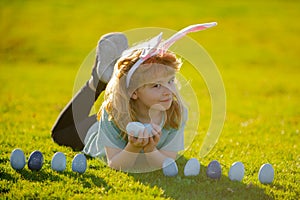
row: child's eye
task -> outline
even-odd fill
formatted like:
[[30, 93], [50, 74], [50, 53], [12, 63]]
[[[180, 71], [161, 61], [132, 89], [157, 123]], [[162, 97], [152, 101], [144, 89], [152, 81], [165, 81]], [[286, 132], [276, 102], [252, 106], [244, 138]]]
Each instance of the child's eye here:
[[154, 84], [154, 86], [152, 87], [159, 88], [161, 87], [161, 84]]
[[167, 83], [171, 84], [174, 83], [175, 79], [174, 78], [168, 81], [170, 82]]

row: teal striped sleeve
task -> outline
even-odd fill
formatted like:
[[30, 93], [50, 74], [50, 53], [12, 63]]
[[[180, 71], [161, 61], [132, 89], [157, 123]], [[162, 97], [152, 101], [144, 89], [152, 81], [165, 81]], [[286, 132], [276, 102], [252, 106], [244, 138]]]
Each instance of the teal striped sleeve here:
[[85, 145], [83, 151], [84, 153], [93, 157], [103, 157], [106, 155], [105, 152], [105, 147], [110, 147], [122, 149], [125, 147], [127, 142], [122, 138], [120, 134], [121, 132], [116, 126], [113, 122], [108, 119], [108, 115], [106, 111], [103, 111], [102, 114], [100, 121], [95, 123], [89, 130], [85, 139]]

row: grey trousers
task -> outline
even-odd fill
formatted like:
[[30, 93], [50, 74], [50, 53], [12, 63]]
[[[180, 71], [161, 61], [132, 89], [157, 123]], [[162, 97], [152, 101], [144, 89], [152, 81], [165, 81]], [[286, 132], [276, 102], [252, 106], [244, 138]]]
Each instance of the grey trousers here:
[[65, 107], [59, 115], [51, 131], [51, 135], [54, 141], [60, 145], [63, 145], [71, 147], [75, 150], [82, 150], [84, 146], [83, 142], [88, 130], [96, 121], [96, 115], [89, 116], [90, 111], [94, 103], [97, 99], [101, 92], [105, 90], [106, 84], [100, 81], [98, 84], [96, 92], [89, 88], [88, 81], [71, 100]]

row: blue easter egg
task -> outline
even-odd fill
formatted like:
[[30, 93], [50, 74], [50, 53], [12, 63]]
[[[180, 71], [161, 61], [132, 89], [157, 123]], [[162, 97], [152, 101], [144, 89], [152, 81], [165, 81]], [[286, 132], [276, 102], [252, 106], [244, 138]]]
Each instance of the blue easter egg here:
[[243, 179], [245, 170], [244, 167], [243, 163], [241, 162], [235, 162], [231, 165], [228, 175], [230, 180], [235, 181], [241, 181]]
[[66, 168], [66, 159], [65, 155], [61, 152], [58, 152], [54, 154], [51, 161], [51, 168], [56, 171], [64, 171]]
[[152, 137], [153, 136], [152, 132], [153, 128], [151, 124], [144, 124], [145, 128], [146, 129], [148, 134], [149, 134], [149, 137]]
[[37, 151], [32, 152], [29, 157], [28, 164], [28, 168], [33, 171], [38, 171], [42, 168], [44, 159], [42, 154], [41, 152], [36, 150]]
[[262, 165], [259, 171], [258, 177], [259, 181], [263, 184], [269, 184], [273, 182], [274, 176], [274, 170], [271, 164], [267, 163]]
[[166, 176], [176, 176], [178, 173], [178, 168], [176, 163], [174, 159], [170, 158], [166, 158], [163, 163], [163, 174]]
[[184, 168], [184, 175], [187, 176], [197, 176], [199, 174], [200, 170], [200, 165], [199, 161], [195, 158], [191, 158], [186, 164]]
[[84, 173], [86, 171], [87, 167], [87, 163], [86, 158], [84, 154], [78, 154], [73, 158], [72, 163], [72, 171], [80, 173]]
[[206, 173], [209, 178], [216, 179], [220, 179], [221, 177], [221, 172], [222, 172], [220, 163], [218, 161], [214, 160], [210, 162], [207, 168], [207, 169]]
[[10, 159], [10, 163], [13, 169], [15, 170], [19, 170], [23, 169], [26, 163], [26, 161], [24, 153], [21, 149], [14, 149], [11, 154]]

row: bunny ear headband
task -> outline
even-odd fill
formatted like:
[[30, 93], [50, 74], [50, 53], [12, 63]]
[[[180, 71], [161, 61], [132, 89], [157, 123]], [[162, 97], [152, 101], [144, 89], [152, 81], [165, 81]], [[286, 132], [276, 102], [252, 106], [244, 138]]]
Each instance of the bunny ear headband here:
[[130, 80], [133, 74], [140, 65], [149, 58], [158, 54], [164, 54], [175, 42], [183, 37], [187, 34], [191, 32], [195, 32], [203, 30], [217, 25], [217, 23], [215, 22], [210, 22], [212, 23], [207, 23], [201, 24], [191, 25], [183, 29], [176, 33], [168, 39], [162, 42], [162, 31], [160, 34], [153, 38], [149, 40], [146, 44], [147, 48], [143, 48], [142, 52], [137, 61], [131, 68], [128, 73], [126, 79], [126, 86], [128, 89], [130, 81]]

